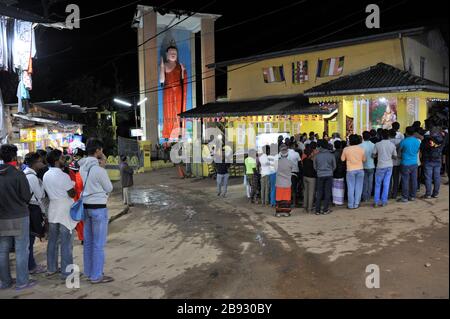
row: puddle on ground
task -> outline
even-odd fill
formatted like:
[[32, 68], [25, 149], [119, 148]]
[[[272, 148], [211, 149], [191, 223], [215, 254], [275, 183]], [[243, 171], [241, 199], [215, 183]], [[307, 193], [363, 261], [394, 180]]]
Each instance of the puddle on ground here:
[[164, 210], [174, 206], [176, 204], [171, 197], [167, 194], [157, 189], [151, 188], [133, 188], [130, 192], [130, 199], [133, 204], [142, 205], [149, 207], [154, 207], [159, 209], [157, 210]]

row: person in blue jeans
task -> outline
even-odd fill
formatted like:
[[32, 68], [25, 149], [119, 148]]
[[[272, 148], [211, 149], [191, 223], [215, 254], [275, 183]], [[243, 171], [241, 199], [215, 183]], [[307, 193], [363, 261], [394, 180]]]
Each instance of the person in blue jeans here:
[[386, 206], [388, 202], [388, 199], [390, 187], [390, 181], [392, 176], [393, 168], [393, 160], [397, 158], [397, 153], [395, 145], [389, 140], [389, 134], [388, 130], [384, 129], [381, 133], [382, 140], [375, 144], [375, 148], [373, 153], [373, 157], [378, 159], [376, 171], [375, 176], [375, 183], [374, 206], [375, 208], [381, 205]]
[[374, 174], [375, 174], [375, 164], [373, 155], [375, 144], [370, 141], [371, 137], [370, 132], [367, 131], [363, 132], [363, 142], [360, 146], [364, 149], [366, 160], [363, 165], [364, 169], [364, 182], [362, 196], [361, 201], [366, 202], [370, 200], [372, 194]]
[[348, 209], [355, 209], [359, 208], [363, 188], [364, 176], [363, 164], [366, 160], [365, 153], [364, 149], [359, 145], [361, 143], [360, 136], [353, 134], [349, 136], [349, 140], [350, 146], [344, 149], [341, 156], [341, 160], [346, 162], [347, 169], [346, 178], [347, 185], [348, 191]]
[[114, 189], [105, 169], [99, 165], [99, 161], [103, 156], [103, 144], [100, 140], [94, 139], [87, 140], [86, 149], [88, 157], [79, 161], [80, 167], [80, 173], [84, 182], [83, 201], [85, 210], [84, 223], [84, 246], [83, 244], [84, 275], [94, 284], [112, 282], [114, 278], [104, 275], [105, 254], [104, 249], [106, 244], [108, 232], [108, 210], [106, 206], [109, 194]]
[[[442, 156], [444, 144], [444, 137], [438, 128], [435, 127], [430, 130], [430, 135], [425, 136], [420, 148], [421, 149], [425, 178], [426, 194], [422, 197], [425, 199], [438, 198], [440, 188], [441, 176]], [[434, 190], [432, 188], [434, 182]]]
[[276, 175], [277, 167], [278, 149], [278, 145], [273, 143], [270, 147], [270, 154], [268, 157], [270, 164], [270, 166], [271, 174], [269, 174], [270, 194], [270, 203], [271, 207], [275, 207], [276, 205]]
[[397, 201], [405, 203], [409, 201], [415, 201], [418, 184], [417, 178], [418, 164], [418, 154], [420, 149], [421, 141], [413, 135], [416, 133], [413, 127], [406, 127], [406, 138], [400, 143], [401, 161], [402, 194], [402, 197]]
[[[0, 210], [0, 289], [7, 289], [13, 287], [15, 283], [17, 291], [35, 286], [37, 282], [29, 279], [29, 271], [28, 267], [29, 253], [29, 229], [30, 221], [28, 203], [32, 196], [28, 182], [24, 173], [17, 169], [17, 146], [5, 144], [0, 147], [0, 187], [1, 191]], [[15, 249], [16, 271], [16, 278], [15, 282], [11, 276], [9, 255], [14, 244]]]
[[47, 277], [54, 276], [59, 272], [58, 267], [58, 255], [61, 254], [61, 278], [64, 279], [68, 277], [73, 270], [70, 266], [73, 265], [73, 244], [74, 232], [77, 222], [73, 221], [70, 216], [70, 209], [73, 203], [73, 199], [76, 194], [73, 183], [68, 174], [62, 171], [64, 170], [66, 158], [60, 150], [53, 150], [46, 156], [50, 167], [43, 177], [43, 186], [47, 194], [50, 201], [48, 212], [49, 234], [47, 248]]

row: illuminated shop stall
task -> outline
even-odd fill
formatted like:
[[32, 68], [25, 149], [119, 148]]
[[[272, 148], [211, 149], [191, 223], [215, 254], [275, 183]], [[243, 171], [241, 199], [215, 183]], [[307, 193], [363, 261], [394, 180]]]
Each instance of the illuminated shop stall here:
[[338, 107], [338, 131], [343, 135], [347, 135], [353, 132], [359, 134], [366, 130], [381, 128], [391, 128], [393, 122], [400, 122], [402, 132], [415, 121], [419, 121], [423, 124], [425, 119], [432, 116], [443, 117], [448, 110], [448, 92], [449, 88], [438, 83], [413, 75], [408, 72], [383, 63], [380, 63], [369, 68], [325, 83], [305, 91], [305, 95], [309, 97], [311, 103], [337, 103]]
[[29, 152], [33, 152], [39, 149], [45, 149], [49, 147], [62, 150], [69, 149], [71, 143], [81, 137], [82, 133], [82, 124], [67, 120], [61, 119], [56, 119], [18, 115], [15, 114], [13, 124], [13, 136], [10, 142], [16, 145], [19, 149], [19, 156], [23, 156]]
[[8, 116], [11, 120], [8, 124], [8, 137], [9, 142], [17, 145], [19, 149], [19, 155], [48, 147], [57, 148], [62, 150], [69, 147], [72, 142], [76, 139], [80, 139], [80, 135], [83, 133], [81, 124], [71, 120], [76, 115], [84, 114], [88, 111], [86, 108], [57, 100], [52, 101], [32, 103], [28, 114], [17, 114], [18, 104], [6, 104], [6, 108]]

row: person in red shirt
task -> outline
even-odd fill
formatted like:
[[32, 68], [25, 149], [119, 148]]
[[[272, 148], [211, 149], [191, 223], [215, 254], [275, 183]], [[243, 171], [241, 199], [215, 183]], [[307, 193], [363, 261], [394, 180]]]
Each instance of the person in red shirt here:
[[[83, 188], [83, 182], [81, 176], [79, 172], [79, 168], [78, 160], [74, 159], [71, 164], [70, 162], [69, 169], [69, 175], [71, 179], [71, 180], [75, 182], [74, 189], [76, 193], [74, 200], [75, 202], [78, 201], [81, 195]], [[84, 231], [83, 226], [84, 226], [83, 221], [80, 221], [77, 225], [75, 229], [77, 233], [78, 239], [83, 242], [84, 239], [83, 234]], [[79, 157], [79, 153], [77, 153], [75, 157]]]

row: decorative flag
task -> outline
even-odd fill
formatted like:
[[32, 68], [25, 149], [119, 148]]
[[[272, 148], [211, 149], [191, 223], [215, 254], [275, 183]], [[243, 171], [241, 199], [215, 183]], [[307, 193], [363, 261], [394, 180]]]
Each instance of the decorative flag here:
[[342, 74], [344, 65], [344, 56], [337, 58], [331, 58], [323, 60], [319, 60], [318, 62], [317, 73], [317, 77], [336, 76]]
[[264, 82], [266, 83], [283, 82], [285, 81], [284, 70], [283, 66], [274, 66], [267, 68], [263, 68], [263, 72]]
[[308, 80], [308, 62], [306, 61], [299, 61], [297, 62], [293, 62], [292, 65], [292, 80], [293, 84], [301, 84]]

